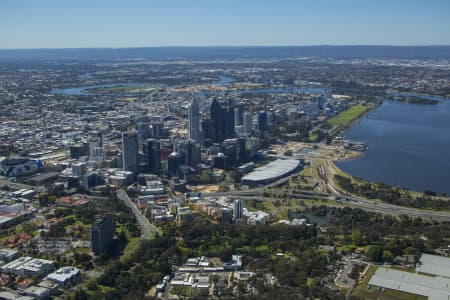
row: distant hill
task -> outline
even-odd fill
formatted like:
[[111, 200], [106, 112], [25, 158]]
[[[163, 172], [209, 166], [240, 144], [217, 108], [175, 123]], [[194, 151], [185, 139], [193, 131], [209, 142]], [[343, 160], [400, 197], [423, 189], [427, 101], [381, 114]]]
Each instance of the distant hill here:
[[163, 60], [170, 59], [222, 59], [245, 58], [274, 58], [303, 57], [308, 56], [339, 59], [366, 58], [392, 58], [415, 59], [450, 59], [450, 46], [326, 46], [291, 46], [277, 47], [273, 46], [261, 47], [154, 47], [132, 48], [89, 48], [67, 49], [32, 49], [0, 50], [0, 60], [78, 60], [110, 60], [133, 59], [159, 59]]

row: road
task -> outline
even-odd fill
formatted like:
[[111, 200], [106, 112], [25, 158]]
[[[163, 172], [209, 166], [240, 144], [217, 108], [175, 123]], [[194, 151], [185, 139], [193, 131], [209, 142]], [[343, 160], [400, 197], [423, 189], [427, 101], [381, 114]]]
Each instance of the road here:
[[[398, 215], [405, 215], [446, 222], [450, 222], [450, 213], [444, 212], [417, 209], [372, 201], [360, 198], [353, 197], [337, 193], [327, 193], [302, 190], [295, 193], [286, 193], [282, 190], [266, 190], [259, 188], [254, 190], [238, 191], [218, 193], [205, 193], [204, 196], [218, 196], [239, 197], [245, 199], [255, 199], [259, 201], [274, 201], [283, 197], [303, 199], [323, 199], [334, 200], [344, 205], [355, 206], [368, 211], [397, 216]], [[279, 193], [279, 197], [275, 197], [270, 195], [267, 197], [263, 196], [264, 192], [271, 194]]]
[[117, 192], [117, 196], [120, 200], [124, 201], [127, 206], [131, 208], [142, 230], [141, 239], [147, 240], [149, 239], [158, 231], [156, 227], [150, 223], [148, 219], [145, 217], [134, 203], [129, 197], [127, 193], [124, 189], [119, 189]]

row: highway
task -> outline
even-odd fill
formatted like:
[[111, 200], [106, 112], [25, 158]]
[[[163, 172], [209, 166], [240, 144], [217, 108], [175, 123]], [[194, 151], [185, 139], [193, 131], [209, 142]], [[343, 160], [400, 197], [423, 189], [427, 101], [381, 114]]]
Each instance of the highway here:
[[120, 200], [124, 201], [127, 206], [131, 208], [142, 230], [141, 239], [147, 240], [149, 239], [158, 231], [156, 227], [150, 223], [148, 219], [145, 217], [134, 203], [129, 197], [127, 193], [124, 189], [121, 189], [117, 190], [117, 196]]
[[[429, 210], [423, 210], [372, 201], [360, 198], [353, 197], [337, 193], [327, 193], [302, 190], [295, 193], [289, 192], [285, 192], [282, 190], [268, 190], [264, 188], [259, 188], [251, 190], [216, 193], [205, 193], [204, 196], [216, 196], [239, 197], [245, 199], [254, 199], [260, 201], [274, 201], [283, 197], [302, 199], [322, 199], [333, 200], [345, 205], [358, 207], [367, 211], [368, 211], [397, 216], [400, 215], [407, 215], [413, 217], [417, 217], [439, 221], [450, 222], [450, 213], [446, 212], [433, 211]], [[273, 194], [265, 197], [264, 193]], [[274, 193], [277, 197], [273, 197]]]

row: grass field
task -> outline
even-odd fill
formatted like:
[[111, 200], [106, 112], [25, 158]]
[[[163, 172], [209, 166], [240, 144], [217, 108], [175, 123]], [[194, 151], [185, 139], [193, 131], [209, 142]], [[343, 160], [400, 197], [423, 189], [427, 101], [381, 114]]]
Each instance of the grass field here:
[[98, 94], [130, 94], [141, 93], [150, 92], [155, 89], [159, 88], [162, 86], [159, 84], [146, 84], [141, 86], [129, 85], [124, 85], [110, 86], [91, 88], [85, 90], [85, 92], [89, 93]]
[[331, 118], [328, 122], [333, 125], [342, 126], [346, 126], [350, 124], [359, 118], [366, 113], [369, 109], [368, 107], [362, 104], [358, 104], [358, 105], [353, 106], [344, 111], [337, 116], [333, 118]]
[[355, 287], [351, 295], [359, 299], [374, 300], [426, 300], [428, 297], [421, 296], [393, 290], [387, 290], [384, 292], [379, 292], [375, 287], [367, 288], [368, 283], [370, 279], [374, 274], [377, 268], [374, 266], [370, 266], [368, 271], [366, 272], [365, 277], [360, 284]]

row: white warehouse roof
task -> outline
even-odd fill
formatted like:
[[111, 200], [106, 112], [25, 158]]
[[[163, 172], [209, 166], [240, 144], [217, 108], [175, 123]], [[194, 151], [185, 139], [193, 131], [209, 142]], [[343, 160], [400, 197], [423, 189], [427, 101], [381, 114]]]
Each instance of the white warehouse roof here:
[[421, 273], [429, 274], [438, 276], [442, 276], [450, 278], [450, 258], [442, 256], [433, 255], [427, 254], [423, 254], [420, 259], [419, 263], [417, 266], [416, 270]]
[[450, 278], [435, 277], [391, 269], [379, 267], [369, 282], [369, 285], [371, 285], [418, 295], [426, 296], [431, 300], [448, 300], [450, 296]]

